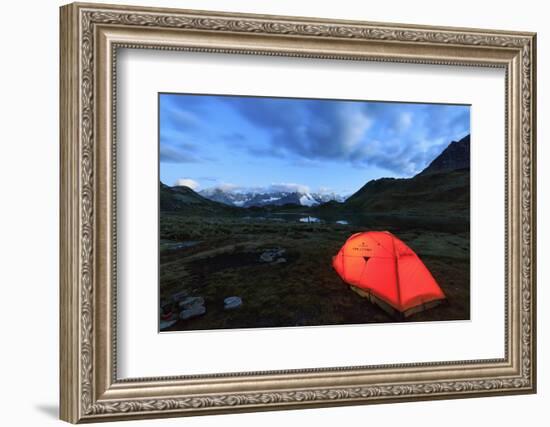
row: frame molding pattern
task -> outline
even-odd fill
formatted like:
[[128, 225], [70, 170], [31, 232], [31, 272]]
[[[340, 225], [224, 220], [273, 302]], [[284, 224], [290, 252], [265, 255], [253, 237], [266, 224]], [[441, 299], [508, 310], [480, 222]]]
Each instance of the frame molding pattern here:
[[86, 414], [91, 415], [156, 411], [166, 411], [213, 408], [235, 407], [297, 403], [347, 402], [362, 401], [374, 398], [390, 398], [416, 396], [443, 396], [459, 392], [487, 392], [499, 389], [506, 390], [521, 389], [529, 384], [529, 374], [525, 373], [522, 378], [503, 380], [489, 380], [446, 382], [436, 382], [420, 384], [400, 384], [392, 386], [375, 386], [352, 388], [337, 388], [280, 392], [253, 393], [216, 395], [175, 399], [150, 399], [93, 404], [89, 406]]
[[[533, 392], [535, 388], [535, 344], [534, 279], [535, 245], [533, 231], [535, 226], [534, 149], [534, 40], [534, 34], [489, 32], [482, 30], [471, 30], [363, 23], [313, 21], [300, 18], [266, 17], [258, 15], [236, 15], [174, 10], [157, 11], [123, 7], [73, 4], [64, 7], [78, 28], [79, 79], [79, 173], [78, 178], [79, 224], [79, 282], [64, 286], [78, 286], [78, 317], [79, 333], [77, 356], [79, 371], [71, 386], [62, 384], [62, 388], [78, 388], [79, 398], [72, 416], [64, 415], [68, 421], [100, 420], [109, 415], [131, 414], [144, 416], [181, 415], [187, 412], [194, 414], [210, 408], [222, 410], [232, 408], [248, 410], [310, 405], [365, 403], [369, 401], [404, 400], [491, 394], [496, 391], [511, 392]], [[119, 400], [97, 399], [94, 377], [95, 360], [94, 329], [95, 255], [94, 251], [96, 203], [94, 152], [96, 148], [95, 117], [96, 27], [110, 25], [156, 29], [169, 29], [281, 36], [297, 36], [307, 38], [345, 39], [438, 45], [508, 48], [519, 53], [521, 86], [521, 126], [520, 133], [521, 179], [520, 188], [521, 250], [520, 357], [519, 375], [499, 378], [469, 378], [457, 381], [406, 382], [352, 387], [309, 388], [301, 389], [185, 396], [180, 398], [162, 398]], [[302, 53], [256, 51], [249, 49], [240, 53], [330, 58], [339, 56]], [[440, 61], [409, 58], [389, 58], [390, 61], [416, 63], [437, 63], [460, 64], [461, 60]], [[480, 60], [469, 65], [492, 66]], [[151, 47], [174, 49], [174, 47], [158, 45]], [[219, 49], [195, 49], [203, 51], [224, 51]], [[389, 60], [385, 58], [371, 57], [367, 60]], [[456, 365], [457, 361], [437, 365]]]
[[80, 374], [81, 378], [81, 403], [84, 413], [88, 414], [92, 405], [93, 377], [93, 265], [94, 199], [94, 168], [93, 164], [94, 136], [94, 67], [93, 44], [93, 22], [85, 12], [82, 21], [81, 48], [81, 121], [81, 181], [80, 186], [81, 198], [81, 245], [81, 320], [80, 324], [81, 350]]

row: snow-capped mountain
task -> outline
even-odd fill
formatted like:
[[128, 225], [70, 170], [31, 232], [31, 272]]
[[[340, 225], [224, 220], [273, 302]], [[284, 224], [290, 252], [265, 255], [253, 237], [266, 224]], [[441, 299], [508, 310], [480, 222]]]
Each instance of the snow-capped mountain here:
[[321, 194], [317, 193], [293, 191], [289, 192], [279, 191], [229, 191], [218, 188], [212, 188], [199, 191], [199, 195], [211, 200], [233, 206], [242, 207], [264, 206], [273, 205], [278, 206], [288, 204], [295, 204], [305, 206], [315, 206], [333, 200], [343, 202], [345, 198], [334, 193], [325, 193]]

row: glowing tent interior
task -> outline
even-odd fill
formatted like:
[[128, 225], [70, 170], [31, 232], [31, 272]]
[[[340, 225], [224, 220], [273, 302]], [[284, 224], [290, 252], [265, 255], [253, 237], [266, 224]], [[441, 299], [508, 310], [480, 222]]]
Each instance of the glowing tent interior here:
[[351, 289], [375, 303], [390, 314], [407, 317], [413, 314], [435, 306], [445, 300], [445, 295], [428, 269], [412, 249], [391, 233], [386, 231], [371, 231], [358, 233], [349, 237], [338, 253], [333, 258], [333, 266], [342, 279], [350, 285]]

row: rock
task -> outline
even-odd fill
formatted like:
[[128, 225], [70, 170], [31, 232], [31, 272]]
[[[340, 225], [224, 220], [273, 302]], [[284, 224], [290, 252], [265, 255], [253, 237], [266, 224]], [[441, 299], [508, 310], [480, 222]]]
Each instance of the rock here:
[[179, 308], [182, 309], [186, 309], [191, 308], [197, 305], [204, 305], [205, 303], [204, 298], [202, 297], [186, 297], [186, 298], [180, 301], [179, 304]]
[[183, 320], [189, 319], [195, 317], [202, 315], [206, 313], [205, 301], [203, 297], [187, 297], [179, 302], [179, 306], [180, 310], [179, 318]]
[[183, 241], [185, 242], [180, 242], [173, 244], [171, 248], [172, 250], [176, 250], [186, 248], [188, 248], [196, 245], [201, 242], [197, 241]]
[[181, 320], [185, 320], [203, 315], [206, 313], [206, 307], [203, 305], [199, 305], [197, 304], [181, 311], [179, 316]]
[[273, 259], [273, 255], [269, 252], [265, 252], [260, 255], [260, 261], [265, 262], [271, 262]]
[[287, 262], [286, 258], [282, 257], [280, 258], [279, 258], [272, 263], [274, 264], [285, 263]]
[[241, 306], [242, 304], [242, 300], [240, 297], [236, 296], [232, 296], [224, 299], [224, 309], [227, 310], [235, 309]]
[[260, 261], [265, 262], [271, 262], [273, 259], [273, 255], [269, 252], [265, 252], [260, 255]]
[[269, 249], [263, 252], [260, 256], [260, 261], [263, 262], [270, 263], [281, 257], [286, 251], [285, 249], [281, 248], [272, 248], [274, 249]]
[[170, 327], [174, 325], [177, 321], [177, 319], [173, 320], [161, 320], [159, 326], [161, 331]]

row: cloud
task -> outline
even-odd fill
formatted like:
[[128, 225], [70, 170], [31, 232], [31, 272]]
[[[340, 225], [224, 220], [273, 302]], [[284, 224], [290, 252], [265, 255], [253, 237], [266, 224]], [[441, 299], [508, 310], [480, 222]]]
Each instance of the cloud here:
[[190, 188], [193, 190], [197, 190], [200, 186], [198, 182], [192, 179], [188, 178], [181, 178], [176, 181], [175, 185], [178, 186], [185, 186]]
[[311, 159], [344, 159], [349, 157], [371, 123], [369, 119], [360, 108], [360, 104], [342, 102], [301, 100], [270, 98], [247, 98], [229, 97], [223, 100], [253, 125], [262, 130], [269, 137], [269, 143], [263, 146], [255, 144], [248, 147], [249, 152], [254, 155], [277, 157], [294, 156]]
[[181, 130], [189, 129], [194, 128], [201, 125], [202, 121], [199, 116], [195, 113], [189, 110], [183, 109], [176, 106], [168, 105], [163, 111], [163, 115], [162, 119], [171, 122]]
[[243, 133], [239, 132], [233, 132], [231, 133], [226, 133], [221, 135], [221, 138], [226, 141], [228, 141], [234, 143], [241, 143], [245, 142], [247, 138], [246, 137]]
[[215, 186], [215, 188], [216, 188], [226, 192], [232, 192], [241, 190], [244, 188], [237, 185], [229, 183], [221, 183]]
[[265, 133], [268, 143], [261, 144], [256, 141], [245, 145], [245, 149], [253, 156], [287, 159], [292, 163], [309, 162], [313, 164], [317, 161], [345, 162], [357, 167], [377, 166], [399, 175], [411, 175], [425, 167], [441, 150], [442, 139], [445, 145], [469, 133], [469, 106], [426, 104], [371, 102], [352, 102], [312, 100], [298, 100], [278, 98], [250, 98], [226, 97], [222, 100], [252, 125]]
[[310, 187], [306, 185], [294, 183], [273, 183], [267, 186], [244, 186], [223, 182], [208, 188], [208, 190], [213, 189], [219, 189], [225, 192], [240, 193], [246, 193], [250, 192], [255, 193], [269, 193], [284, 192], [291, 193], [293, 192], [306, 193], [310, 192]]
[[180, 148], [188, 151], [192, 151], [196, 152], [198, 148], [197, 143], [197, 138], [190, 133], [189, 132], [180, 130], [165, 126], [161, 131], [160, 141], [161, 139], [161, 145], [168, 145], [175, 148]]
[[161, 143], [160, 148], [160, 161], [168, 163], [196, 163], [200, 161], [196, 156], [183, 150], [178, 149], [166, 144]]
[[398, 124], [398, 128], [400, 131], [404, 131], [408, 129], [409, 129], [412, 124], [413, 120], [413, 116], [411, 112], [404, 112], [399, 115]]
[[277, 184], [272, 184], [267, 188], [268, 192], [293, 192], [306, 193], [310, 192], [310, 188], [305, 185], [293, 183], [275, 183]]
[[199, 145], [204, 137], [205, 133], [204, 131], [206, 123], [203, 119], [204, 114], [197, 110], [195, 101], [200, 101], [200, 97], [189, 98], [184, 96], [167, 94], [161, 95], [159, 123], [160, 149], [160, 161], [168, 163], [197, 163], [206, 161], [204, 154]]
[[335, 190], [329, 187], [322, 186], [318, 189], [317, 193], [318, 193], [322, 195], [328, 194], [332, 194], [336, 191]]
[[470, 133], [470, 110], [469, 106], [434, 104], [383, 102], [370, 102], [259, 97], [171, 95], [161, 99], [161, 161], [175, 163], [204, 163], [219, 159], [229, 162], [273, 160], [275, 164], [293, 167], [323, 167], [328, 163], [338, 163], [365, 169], [374, 167], [392, 176], [410, 176], [420, 171], [451, 142]]
[[219, 180], [219, 178], [211, 176], [202, 176], [198, 178], [201, 181], [215, 182]]

